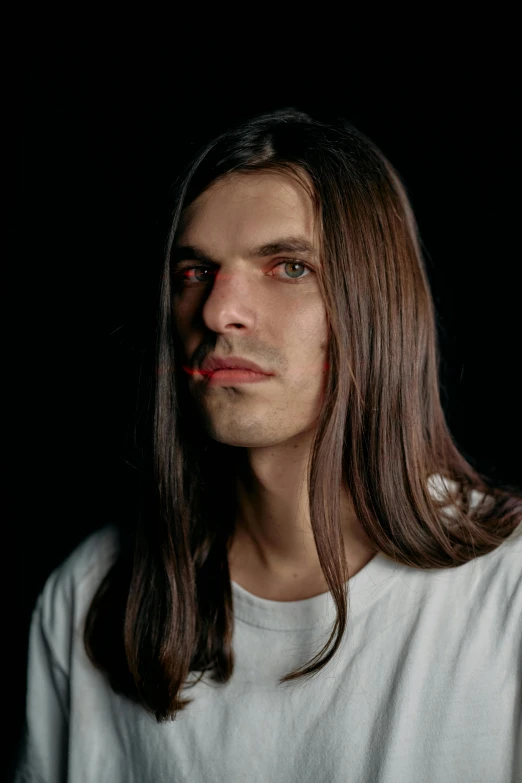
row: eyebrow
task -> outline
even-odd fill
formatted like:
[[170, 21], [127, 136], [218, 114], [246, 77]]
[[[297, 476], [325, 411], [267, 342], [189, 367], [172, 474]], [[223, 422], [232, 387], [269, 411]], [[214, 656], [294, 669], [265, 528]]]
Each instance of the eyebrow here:
[[[316, 248], [304, 237], [285, 237], [250, 249], [247, 254], [247, 257], [268, 257], [282, 253], [295, 253], [306, 254], [313, 257], [317, 256]], [[204, 263], [215, 264], [219, 263], [199, 247], [192, 245], [175, 245], [172, 249], [171, 258], [171, 262], [174, 267], [185, 260], [190, 260], [199, 261]]]

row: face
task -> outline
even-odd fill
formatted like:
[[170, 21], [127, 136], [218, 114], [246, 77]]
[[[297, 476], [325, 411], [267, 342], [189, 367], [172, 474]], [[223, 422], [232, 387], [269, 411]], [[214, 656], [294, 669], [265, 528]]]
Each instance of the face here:
[[[327, 321], [317, 273], [320, 262], [312, 202], [305, 189], [289, 175], [269, 172], [249, 175], [234, 174], [214, 184], [187, 208], [173, 253], [175, 280], [173, 310], [178, 356], [180, 351], [190, 395], [206, 432], [215, 440], [232, 446], [251, 447], [273, 446], [297, 438], [314, 428], [322, 404], [327, 356]], [[213, 356], [243, 358], [254, 362], [271, 375], [250, 383], [231, 378], [216, 382], [219, 375], [198, 372], [204, 360]]]

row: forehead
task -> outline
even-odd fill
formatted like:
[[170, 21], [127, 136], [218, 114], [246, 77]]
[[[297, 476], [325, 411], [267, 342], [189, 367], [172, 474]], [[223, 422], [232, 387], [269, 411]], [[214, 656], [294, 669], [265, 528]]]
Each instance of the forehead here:
[[306, 189], [295, 177], [279, 172], [259, 172], [246, 174], [232, 174], [214, 183], [185, 210], [176, 243], [204, 245], [208, 248], [222, 249], [239, 248], [270, 242], [276, 236], [297, 235], [306, 236], [312, 243], [316, 224], [312, 200]]

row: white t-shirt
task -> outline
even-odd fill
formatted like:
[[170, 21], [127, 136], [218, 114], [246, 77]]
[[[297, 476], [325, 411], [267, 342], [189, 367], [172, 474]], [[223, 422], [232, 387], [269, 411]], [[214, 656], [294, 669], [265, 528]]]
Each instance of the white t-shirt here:
[[327, 639], [336, 611], [330, 592], [294, 603], [261, 599], [232, 582], [235, 623], [233, 642], [236, 663], [232, 679], [223, 686], [206, 680], [181, 694], [195, 700], [173, 721], [160, 725], [141, 707], [114, 692], [86, 656], [82, 640], [83, 620], [92, 597], [118, 546], [114, 528], [105, 528], [91, 536], [50, 576], [33, 612], [29, 651], [26, 742], [16, 781], [36, 783], [381, 783], [519, 783], [522, 779], [522, 536], [517, 533], [491, 553], [454, 569], [422, 570], [400, 565], [379, 553], [349, 581], [349, 616], [347, 633], [334, 659], [315, 678], [279, 687], [278, 678], [310, 660]]

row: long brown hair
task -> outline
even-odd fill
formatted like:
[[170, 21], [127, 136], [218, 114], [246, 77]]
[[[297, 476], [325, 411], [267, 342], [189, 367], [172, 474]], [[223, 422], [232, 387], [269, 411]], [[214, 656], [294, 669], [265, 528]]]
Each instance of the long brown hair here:
[[[120, 555], [100, 586], [87, 614], [84, 641], [92, 662], [107, 674], [113, 688], [140, 703], [160, 721], [173, 718], [193, 700], [181, 698], [181, 688], [193, 686], [207, 671], [214, 682], [227, 683], [234, 670], [232, 593], [227, 556], [235, 521], [234, 469], [238, 450], [210, 439], [197, 422], [181, 372], [172, 320], [171, 252], [185, 208], [221, 176], [275, 169], [297, 176], [310, 191], [321, 228], [323, 264], [320, 279], [329, 325], [329, 371], [323, 404], [309, 463], [308, 485], [311, 522], [320, 563], [337, 608], [337, 618], [328, 641], [309, 663], [279, 680], [281, 684], [316, 674], [335, 656], [347, 626], [347, 572], [340, 523], [340, 486], [347, 487], [358, 519], [377, 550], [400, 563], [423, 569], [455, 567], [492, 551], [511, 535], [522, 518], [522, 497], [514, 490], [500, 489], [476, 472], [458, 450], [447, 427], [439, 395], [438, 358], [434, 309], [419, 245], [415, 220], [402, 181], [380, 150], [344, 120], [326, 125], [290, 108], [260, 116], [220, 135], [199, 151], [175, 184], [176, 201], [162, 276], [158, 319], [151, 470], [140, 515], [131, 530], [122, 531]], [[430, 483], [434, 476], [444, 477], [437, 494]], [[453, 510], [451, 518], [442, 509], [450, 504]], [[189, 683], [192, 672], [200, 675]]]

